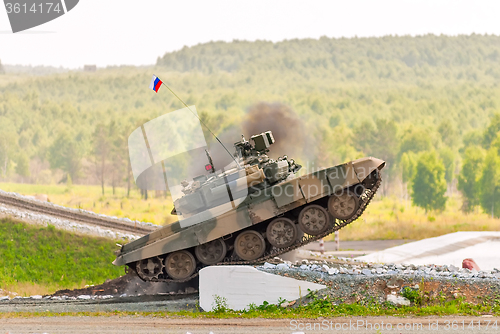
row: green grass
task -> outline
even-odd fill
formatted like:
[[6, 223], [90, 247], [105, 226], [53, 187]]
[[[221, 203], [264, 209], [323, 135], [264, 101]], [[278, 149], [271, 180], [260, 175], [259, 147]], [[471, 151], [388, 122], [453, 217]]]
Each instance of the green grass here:
[[389, 304], [383, 304], [373, 303], [364, 305], [356, 304], [344, 304], [334, 305], [330, 299], [324, 299], [326, 300], [316, 301], [305, 306], [301, 306], [294, 308], [284, 308], [274, 305], [269, 304], [260, 306], [243, 312], [232, 311], [218, 312], [207, 312], [207, 316], [221, 317], [270, 318], [306, 318], [329, 317], [354, 316], [406, 316], [410, 315], [417, 316], [444, 315], [469, 315], [476, 316], [484, 314], [489, 314], [500, 315], [500, 307], [489, 305], [471, 305], [473, 304], [457, 301], [452, 301], [438, 305], [430, 305], [421, 307], [417, 306], [410, 306], [396, 307]]
[[309, 318], [351, 316], [393, 316], [408, 315], [419, 316], [442, 315], [474, 315], [491, 314], [500, 315], [500, 300], [496, 297], [476, 303], [467, 302], [463, 296], [454, 300], [448, 300], [436, 298], [428, 298], [424, 301], [422, 297], [424, 293], [420, 290], [416, 292], [418, 299], [413, 298], [411, 306], [398, 307], [386, 302], [380, 303], [372, 298], [362, 300], [356, 303], [344, 303], [342, 299], [332, 297], [328, 295], [320, 295], [316, 292], [310, 292], [304, 300], [300, 300], [292, 307], [279, 307], [284, 300], [279, 301], [277, 305], [264, 302], [261, 306], [251, 305], [245, 311], [236, 311], [228, 309], [225, 299], [216, 296], [212, 312], [206, 312], [207, 316], [223, 317], [268, 318]]
[[0, 220], [0, 287], [5, 290], [17, 292], [23, 295], [49, 293], [60, 289], [82, 287], [87, 284], [101, 284], [107, 279], [115, 278], [124, 274], [124, 268], [113, 266], [111, 262], [116, 258], [113, 253], [117, 248], [114, 241], [107, 239], [76, 235], [65, 231], [57, 230], [53, 226], [43, 227], [33, 226], [5, 218]]
[[189, 311], [173, 312], [126, 312], [122, 311], [104, 312], [65, 312], [61, 313], [51, 312], [16, 312], [0, 313], [0, 318], [4, 318], [66, 316], [132, 316], [165, 317], [210, 318], [218, 318], [222, 319], [233, 318], [250, 318], [279, 319], [283, 318], [294, 319], [304, 318], [309, 319], [336, 317], [367, 316], [394, 316], [398, 317], [413, 316], [444, 316], [448, 315], [465, 316], [479, 316], [487, 314], [500, 317], [500, 305], [484, 303], [477, 305], [458, 300], [441, 303], [436, 305], [395, 307], [387, 303], [381, 304], [373, 303], [363, 304], [344, 304], [334, 305], [331, 299], [326, 299], [316, 300], [306, 305], [293, 308], [284, 308], [268, 303], [242, 311], [237, 311], [222, 309], [210, 312]]

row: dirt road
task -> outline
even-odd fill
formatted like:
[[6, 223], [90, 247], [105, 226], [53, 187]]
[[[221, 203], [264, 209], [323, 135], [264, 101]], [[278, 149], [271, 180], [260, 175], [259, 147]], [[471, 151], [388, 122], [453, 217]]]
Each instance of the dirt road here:
[[303, 319], [200, 319], [180, 318], [167, 318], [131, 316], [122, 317], [114, 316], [108, 317], [41, 317], [0, 319], [0, 328], [3, 333], [17, 334], [22, 333], [48, 333], [52, 334], [69, 333], [82, 333], [86, 334], [101, 333], [107, 334], [114, 333], [124, 334], [141, 333], [168, 333], [217, 334], [282, 333], [286, 334], [297, 333], [371, 333], [469, 333], [473, 332], [484, 333], [499, 333], [500, 318], [486, 317], [436, 317], [414, 318], [379, 317], [370, 317]]

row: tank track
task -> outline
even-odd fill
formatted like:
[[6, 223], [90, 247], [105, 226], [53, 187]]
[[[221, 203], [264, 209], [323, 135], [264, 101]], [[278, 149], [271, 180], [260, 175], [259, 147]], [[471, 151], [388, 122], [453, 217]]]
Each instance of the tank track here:
[[[362, 214], [375, 195], [381, 183], [382, 179], [380, 173], [378, 173], [377, 180], [372, 188], [366, 189], [360, 197], [360, 205], [355, 215], [350, 218], [345, 220], [335, 219], [335, 222], [332, 227], [320, 235], [314, 236], [303, 236], [302, 240], [288, 247], [278, 249], [274, 248], [270, 251], [265, 253], [262, 257], [251, 261], [246, 261], [236, 260], [231, 256], [227, 257], [219, 263], [214, 265], [253, 265], [262, 263], [275, 257], [301, 247], [309, 243], [323, 238], [337, 231], [358, 219]], [[199, 270], [203, 267], [198, 267], [195, 273], [191, 276], [181, 280], [177, 280], [161, 278], [154, 279], [149, 281], [157, 282], [180, 283], [188, 282], [199, 275]], [[141, 279], [147, 281], [148, 279], [137, 273]]]

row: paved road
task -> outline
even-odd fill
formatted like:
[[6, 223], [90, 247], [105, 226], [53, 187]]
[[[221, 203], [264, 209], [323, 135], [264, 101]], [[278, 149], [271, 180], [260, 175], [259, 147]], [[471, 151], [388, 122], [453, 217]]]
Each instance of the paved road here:
[[437, 265], [453, 265], [460, 268], [463, 260], [471, 257], [482, 270], [489, 271], [499, 267], [499, 262], [498, 255], [500, 252], [500, 231], [461, 231], [447, 234], [432, 238], [424, 239], [419, 241], [378, 252], [362, 257], [361, 261], [384, 263], [410, 263], [416, 265], [434, 264]]
[[[336, 251], [336, 243], [329, 241], [324, 243], [325, 251], [325, 255], [330, 255], [340, 257], [354, 258], [375, 252], [414, 241], [412, 240], [380, 240], [358, 241], [340, 241], [340, 251]], [[286, 260], [293, 261], [301, 259], [314, 259], [315, 256], [311, 257], [310, 251], [319, 252], [320, 250], [319, 242], [313, 242], [298, 249], [280, 256]]]
[[[498, 333], [500, 329], [494, 327], [495, 322], [500, 326], [500, 318], [468, 317], [436, 317], [414, 318], [379, 317], [369, 317], [310, 319], [202, 319], [178, 318], [161, 318], [133, 316], [120, 317], [115, 315], [107, 317], [40, 317], [0, 319], [0, 327], [3, 333], [15, 334], [20, 333], [48, 333], [52, 334], [67, 333], [79, 333], [88, 334], [101, 333], [106, 334], [117, 333], [122, 334], [145, 333], [207, 334], [211, 332], [215, 334], [233, 334], [268, 333], [272, 334], [311, 333], [354, 333], [358, 334], [371, 333], [466, 333]], [[472, 321], [474, 328], [469, 327]]]
[[[398, 246], [407, 243], [415, 241], [413, 240], [378, 240], [356, 241], [344, 241], [340, 240], [340, 249], [343, 250], [366, 251], [376, 251], [383, 250], [387, 248]], [[319, 251], [319, 242], [313, 242], [301, 248], [308, 250]], [[335, 243], [333, 242], [329, 241], [325, 243], [325, 251], [335, 251]]]

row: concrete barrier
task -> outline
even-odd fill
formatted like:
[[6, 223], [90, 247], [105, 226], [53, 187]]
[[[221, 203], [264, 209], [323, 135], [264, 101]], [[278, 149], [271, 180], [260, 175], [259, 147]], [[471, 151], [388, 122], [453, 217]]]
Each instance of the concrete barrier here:
[[260, 271], [253, 267], [249, 266], [210, 266], [200, 270], [199, 279], [199, 289], [200, 307], [206, 311], [210, 311], [217, 307], [216, 297], [224, 301], [227, 307], [234, 310], [239, 310], [248, 309], [250, 304], [260, 305], [265, 301], [271, 304], [277, 304], [280, 299], [284, 299], [288, 301], [295, 300], [308, 294], [308, 289], [314, 291], [326, 288], [325, 285], [304, 281], [272, 274]]

